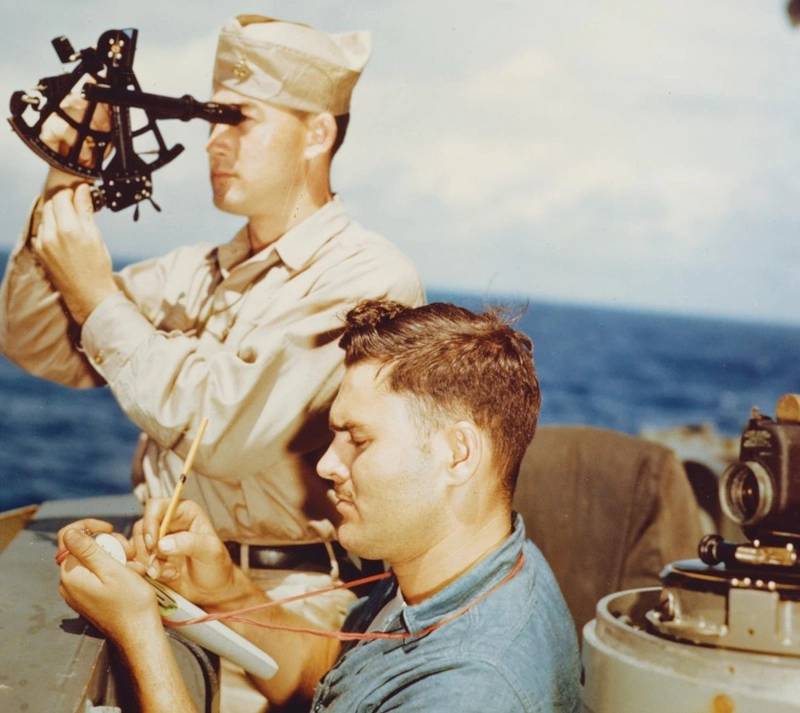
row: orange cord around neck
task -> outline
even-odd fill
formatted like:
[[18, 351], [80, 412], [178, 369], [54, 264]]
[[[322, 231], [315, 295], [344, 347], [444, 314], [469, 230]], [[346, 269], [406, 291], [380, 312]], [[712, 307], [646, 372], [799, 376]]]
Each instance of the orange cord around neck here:
[[492, 587], [461, 608], [430, 625], [416, 632], [374, 632], [364, 633], [332, 631], [262, 622], [247, 618], [242, 615], [341, 589], [348, 589], [393, 577], [390, 571], [345, 583], [334, 585], [317, 590], [228, 612], [212, 614], [180, 622], [162, 621], [166, 627], [181, 627], [211, 621], [226, 621], [245, 624], [267, 629], [312, 635], [344, 641], [399, 640], [422, 637], [433, 632], [448, 623], [462, 616], [516, 576], [522, 568], [525, 560], [522, 550], [514, 565], [505, 577]]

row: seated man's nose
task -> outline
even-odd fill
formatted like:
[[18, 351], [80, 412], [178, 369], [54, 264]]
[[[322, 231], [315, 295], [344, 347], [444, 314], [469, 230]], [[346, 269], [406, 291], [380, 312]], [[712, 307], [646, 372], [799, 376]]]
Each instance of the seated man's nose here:
[[341, 480], [347, 478], [347, 469], [335, 453], [332, 448], [329, 448], [320, 459], [317, 464], [317, 472], [320, 477], [331, 480]]

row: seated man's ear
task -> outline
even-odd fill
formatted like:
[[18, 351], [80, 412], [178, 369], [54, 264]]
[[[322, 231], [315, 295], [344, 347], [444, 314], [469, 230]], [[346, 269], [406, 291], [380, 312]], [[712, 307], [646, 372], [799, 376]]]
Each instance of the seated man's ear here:
[[326, 112], [312, 115], [308, 118], [306, 125], [307, 129], [306, 140], [305, 159], [311, 159], [330, 151], [335, 141], [337, 133], [337, 128], [335, 119], [332, 114]]
[[449, 479], [453, 485], [459, 485], [465, 483], [476, 473], [484, 455], [484, 446], [481, 434], [477, 427], [469, 421], [461, 420], [448, 427], [447, 432], [447, 442], [449, 447], [450, 461], [448, 468]]

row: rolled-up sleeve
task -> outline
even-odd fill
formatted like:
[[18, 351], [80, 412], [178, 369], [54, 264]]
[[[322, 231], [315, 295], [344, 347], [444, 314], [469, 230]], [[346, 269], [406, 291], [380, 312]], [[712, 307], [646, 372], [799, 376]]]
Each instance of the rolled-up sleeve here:
[[[32, 374], [70, 387], [83, 388], [102, 386], [105, 382], [96, 362], [90, 362], [81, 345], [81, 330], [71, 317], [58, 292], [52, 286], [43, 267], [27, 245], [35, 204], [23, 235], [9, 258], [0, 290], [0, 352], [11, 361]], [[139, 310], [141, 319], [157, 320], [165, 284], [170, 276], [173, 281], [190, 274], [209, 249], [206, 245], [189, 248], [181, 248], [163, 257], [129, 266], [114, 276], [115, 281], [124, 294], [116, 296], [104, 309], [106, 313], [123, 302]], [[182, 263], [184, 268], [176, 272], [175, 266]]]
[[11, 361], [32, 374], [70, 387], [87, 388], [102, 385], [102, 379], [89, 363], [78, 347], [78, 329], [68, 312], [59, 294], [51, 285], [44, 270], [27, 245], [28, 229], [10, 256], [0, 290], [0, 352]]

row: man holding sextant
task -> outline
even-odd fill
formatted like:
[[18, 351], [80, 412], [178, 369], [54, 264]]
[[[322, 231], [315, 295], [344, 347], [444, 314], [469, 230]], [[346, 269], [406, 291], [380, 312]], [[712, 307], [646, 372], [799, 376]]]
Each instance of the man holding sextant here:
[[[316, 467], [339, 514], [338, 535], [343, 545], [360, 556], [387, 559], [392, 571], [347, 617], [342, 644], [329, 629], [320, 636], [261, 627], [296, 626], [302, 622], [284, 606], [252, 611], [270, 600], [236, 567], [197, 504], [183, 500], [166, 536], [157, 543], [162, 578], [210, 612], [231, 614], [245, 608], [250, 622], [230, 624], [270, 654], [280, 664], [276, 677], [259, 683], [276, 705], [313, 699], [313, 711], [493, 711], [576, 711], [579, 668], [574, 627], [550, 569], [534, 545], [526, 540], [523, 520], [510, 509], [519, 464], [536, 426], [540, 397], [528, 339], [493, 313], [478, 315], [446, 303], [411, 309], [394, 303], [367, 302], [350, 312], [343, 341], [347, 371], [329, 416], [334, 439]], [[192, 707], [163, 635], [152, 589], [134, 572], [107, 557], [83, 530], [85, 520], [61, 530], [58, 538], [71, 554], [61, 564], [61, 592], [70, 605], [96, 623], [119, 647], [136, 680], [143, 711], [189, 711]], [[167, 501], [151, 500], [127, 550], [146, 560]]]
[[[221, 538], [231, 541], [235, 557], [266, 588], [280, 587], [290, 570], [312, 572], [315, 587], [332, 567], [320, 534], [334, 511], [313, 466], [328, 442], [327, 412], [343, 374], [342, 355], [336, 344], [343, 314], [361, 299], [386, 297], [411, 305], [423, 303], [423, 294], [413, 265], [390, 243], [354, 222], [330, 186], [331, 162], [347, 127], [351, 94], [370, 53], [370, 36], [362, 31], [330, 36], [307, 26], [243, 14], [222, 27], [214, 66], [213, 101], [238, 106], [244, 118], [238, 125], [213, 125], [207, 147], [214, 206], [243, 217], [247, 222], [231, 241], [218, 245], [188, 245], [112, 274], [110, 258], [92, 214], [89, 187], [72, 175], [53, 169], [19, 245], [11, 256], [0, 294], [0, 349], [10, 359], [32, 373], [77, 388], [107, 384], [124, 411], [143, 431], [134, 466], [141, 499], [170, 496], [201, 418], [210, 421], [183, 495], [203, 505]], [[348, 597], [334, 597], [305, 611], [312, 622], [329, 628], [340, 625]], [[42, 139], [54, 150], [66, 152], [75, 133], [66, 123], [46, 125]], [[301, 589], [306, 585], [294, 575], [291, 586]], [[107, 118], [97, 113], [94, 120], [100, 127]]]

